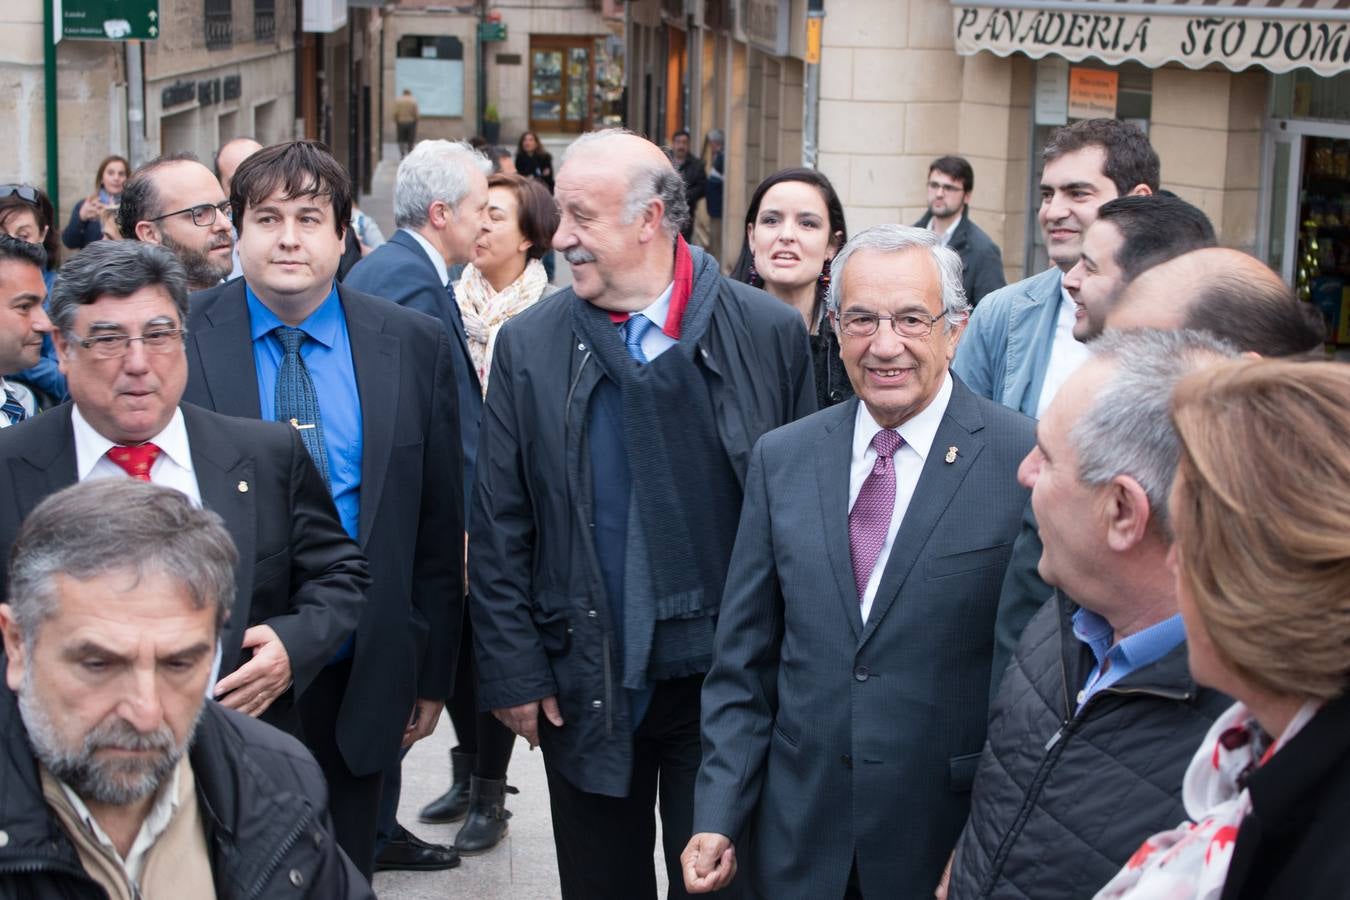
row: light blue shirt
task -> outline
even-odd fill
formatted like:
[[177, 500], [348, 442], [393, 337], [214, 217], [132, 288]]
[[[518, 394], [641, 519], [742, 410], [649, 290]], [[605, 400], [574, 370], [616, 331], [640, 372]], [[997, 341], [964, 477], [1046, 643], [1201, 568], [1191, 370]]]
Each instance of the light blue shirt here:
[[[322, 420], [324, 442], [327, 452], [332, 496], [344, 529], [353, 540], [358, 540], [362, 452], [362, 414], [347, 325], [335, 285], [329, 295], [317, 309], [298, 326], [311, 338], [303, 343], [300, 352], [315, 387]], [[274, 420], [276, 381], [284, 350], [273, 330], [285, 324], [246, 286], [246, 292], [262, 420]]]
[[1183, 621], [1179, 613], [1112, 644], [1114, 629], [1105, 618], [1081, 607], [1073, 616], [1074, 635], [1091, 649], [1097, 661], [1077, 699], [1078, 710], [1094, 694], [1115, 684], [1133, 672], [1155, 663], [1184, 642], [1185, 634]]

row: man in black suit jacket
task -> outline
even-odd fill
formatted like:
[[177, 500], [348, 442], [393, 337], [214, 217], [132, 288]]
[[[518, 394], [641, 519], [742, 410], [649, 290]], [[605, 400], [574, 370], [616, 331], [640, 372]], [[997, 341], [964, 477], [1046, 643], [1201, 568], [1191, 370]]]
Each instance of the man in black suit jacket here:
[[[451, 684], [462, 612], [463, 505], [457, 404], [449, 343], [437, 321], [333, 282], [352, 203], [347, 174], [319, 144], [301, 141], [264, 148], [241, 164], [230, 184], [244, 277], [193, 297], [188, 340], [188, 400], [233, 416], [289, 419], [328, 474], [340, 517], [369, 559], [372, 587], [352, 645], [342, 649], [321, 674], [300, 710], [305, 739], [329, 779], [336, 834], [358, 867], [371, 874], [381, 773], [397, 759], [397, 751], [433, 731]], [[282, 338], [299, 342], [287, 351]]]
[[65, 266], [51, 305], [62, 372], [67, 376], [73, 401], [0, 433], [0, 478], [13, 502], [0, 505], [0, 575], [7, 564], [9, 547], [23, 519], [46, 496], [81, 480], [127, 475], [113, 459], [139, 447], [156, 447], [143, 479], [175, 487], [223, 517], [239, 551], [235, 601], [221, 643], [220, 680], [215, 693], [222, 703], [295, 731], [294, 698], [302, 694], [335, 651], [355, 629], [369, 581], [366, 564], [356, 544], [342, 531], [333, 504], [296, 433], [280, 425], [240, 421], [179, 403], [188, 375], [181, 329], [188, 299], [184, 269], [170, 251], [152, 244], [99, 241]]

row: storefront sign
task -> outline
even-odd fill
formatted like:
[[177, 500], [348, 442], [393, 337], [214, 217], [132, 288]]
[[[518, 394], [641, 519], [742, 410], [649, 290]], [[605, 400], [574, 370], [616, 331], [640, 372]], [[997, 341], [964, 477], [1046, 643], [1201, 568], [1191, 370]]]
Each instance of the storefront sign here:
[[1036, 59], [1052, 53], [1076, 62], [1091, 57], [1114, 65], [1131, 59], [1156, 68], [1172, 60], [1197, 69], [1216, 62], [1236, 71], [1255, 65], [1280, 73], [1303, 67], [1327, 76], [1350, 70], [1350, 15], [1344, 20], [1311, 20], [1179, 15], [1187, 6], [1158, 4], [1161, 12], [1147, 15], [1062, 11], [1063, 4], [1048, 4], [1046, 9], [975, 5], [959, 0], [953, 8], [956, 50], [966, 56], [985, 50], [1003, 56], [1021, 52]]
[[159, 0], [54, 0], [54, 17], [60, 24], [58, 39], [105, 40], [153, 40], [159, 36]]
[[1114, 118], [1116, 111], [1119, 76], [1117, 72], [1073, 67], [1069, 73], [1068, 114], [1071, 118], [1080, 119], [1105, 117]]
[[778, 56], [786, 56], [789, 51], [790, 0], [740, 0], [738, 22], [748, 42], [767, 53]]

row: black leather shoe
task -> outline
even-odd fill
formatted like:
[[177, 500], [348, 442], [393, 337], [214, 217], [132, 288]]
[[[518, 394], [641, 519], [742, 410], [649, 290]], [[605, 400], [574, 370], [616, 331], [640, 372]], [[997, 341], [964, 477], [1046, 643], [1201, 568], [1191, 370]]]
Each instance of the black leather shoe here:
[[454, 847], [429, 843], [408, 832], [403, 826], [398, 825], [390, 840], [375, 859], [374, 871], [400, 870], [415, 871], [438, 871], [457, 867], [461, 861], [458, 853]]
[[419, 820], [425, 823], [440, 824], [456, 822], [465, 816], [469, 808], [470, 792], [470, 777], [476, 763], [476, 754], [451, 750], [452, 776], [451, 786], [447, 792], [420, 810]]

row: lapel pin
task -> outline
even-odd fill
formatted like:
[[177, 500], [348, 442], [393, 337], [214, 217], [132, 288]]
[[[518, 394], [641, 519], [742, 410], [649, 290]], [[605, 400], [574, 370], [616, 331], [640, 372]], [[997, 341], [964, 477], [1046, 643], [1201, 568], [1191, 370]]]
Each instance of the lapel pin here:
[[950, 446], [945, 456], [945, 462], [950, 465], [956, 461], [958, 453], [958, 448], [955, 446]]
[[247, 493], [249, 490], [249, 486], [247, 481], [242, 480], [237, 483], [237, 490], [241, 493]]
[[292, 426], [297, 430], [312, 429], [316, 427], [314, 424], [301, 424], [297, 418], [292, 417], [289, 421]]

